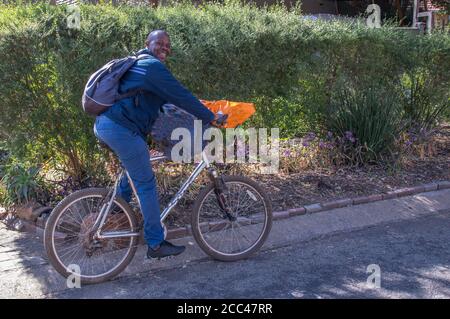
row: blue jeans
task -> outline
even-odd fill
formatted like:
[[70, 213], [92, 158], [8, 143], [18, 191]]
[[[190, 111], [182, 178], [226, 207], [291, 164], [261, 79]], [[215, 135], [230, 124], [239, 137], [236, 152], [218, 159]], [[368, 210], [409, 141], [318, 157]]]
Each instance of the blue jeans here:
[[[153, 248], [160, 244], [164, 239], [164, 232], [160, 220], [160, 211], [155, 177], [151, 167], [149, 150], [147, 144], [141, 136], [114, 122], [105, 116], [100, 115], [96, 119], [94, 128], [94, 132], [97, 137], [111, 148], [118, 157], [130, 176], [135, 186], [144, 220], [144, 237], [148, 245]], [[126, 175], [125, 175], [120, 182], [118, 190], [118, 195], [129, 202], [131, 199], [132, 191]]]

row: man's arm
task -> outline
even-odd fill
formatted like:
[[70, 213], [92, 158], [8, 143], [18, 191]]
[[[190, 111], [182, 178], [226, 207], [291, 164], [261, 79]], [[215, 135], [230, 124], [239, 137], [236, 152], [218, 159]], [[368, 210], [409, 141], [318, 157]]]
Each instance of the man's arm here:
[[145, 89], [150, 91], [171, 103], [181, 108], [207, 123], [211, 122], [215, 117], [214, 113], [208, 109], [194, 96], [183, 86], [179, 82], [162, 63], [156, 61], [151, 63], [146, 74], [146, 78]]

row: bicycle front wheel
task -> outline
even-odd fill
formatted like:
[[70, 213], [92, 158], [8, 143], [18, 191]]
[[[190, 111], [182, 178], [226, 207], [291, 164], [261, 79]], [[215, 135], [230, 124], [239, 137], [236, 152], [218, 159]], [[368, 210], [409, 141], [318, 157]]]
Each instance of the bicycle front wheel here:
[[[57, 205], [47, 221], [44, 233], [44, 244], [50, 262], [57, 271], [65, 277], [74, 274], [79, 276], [81, 283], [89, 284], [102, 282], [113, 278], [126, 268], [131, 261], [137, 249], [138, 238], [130, 236], [95, 240], [92, 235], [92, 229], [100, 211], [103, 200], [108, 193], [108, 189], [100, 188], [91, 188], [78, 191], [68, 196]], [[138, 227], [135, 214], [126, 202], [120, 198], [115, 198], [110, 213], [103, 227], [103, 232], [112, 232], [133, 233]]]
[[226, 211], [220, 207], [213, 182], [201, 191], [194, 205], [191, 222], [193, 236], [203, 251], [215, 259], [223, 261], [234, 261], [246, 258], [256, 252], [264, 243], [271, 229], [272, 223], [272, 210], [271, 203], [265, 191], [257, 183], [250, 179], [242, 176], [223, 176], [224, 188], [223, 193], [226, 205]]

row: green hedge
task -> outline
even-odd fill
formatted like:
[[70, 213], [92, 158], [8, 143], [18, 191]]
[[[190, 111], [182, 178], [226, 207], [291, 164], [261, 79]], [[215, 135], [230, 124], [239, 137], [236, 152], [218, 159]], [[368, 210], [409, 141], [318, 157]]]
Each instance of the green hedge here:
[[[302, 18], [296, 10], [289, 11], [282, 7], [258, 8], [227, 1], [226, 4], [208, 4], [198, 7], [186, 3], [155, 8], [100, 5], [81, 5], [81, 30], [68, 30], [67, 25], [67, 8], [63, 6], [38, 5], [0, 6], [0, 133], [15, 156], [39, 163], [46, 162], [64, 170], [80, 180], [99, 170], [101, 155], [94, 145], [95, 139], [92, 133], [92, 120], [83, 114], [80, 107], [80, 97], [84, 84], [90, 73], [110, 59], [123, 56], [142, 47], [148, 31], [158, 28], [165, 28], [171, 36], [174, 54], [168, 66], [182, 82], [199, 97], [206, 99], [225, 99], [255, 102], [258, 110], [249, 125], [281, 128], [282, 137], [300, 136], [308, 130], [326, 130], [332, 128], [329, 124], [330, 115], [342, 88], [352, 87], [356, 92], [363, 92], [377, 84], [395, 93], [401, 101], [401, 116], [419, 121], [422, 112], [412, 112], [408, 93], [415, 78], [419, 78], [422, 90], [431, 97], [425, 106], [433, 109], [449, 103], [450, 38], [448, 34], [435, 34], [428, 36], [418, 36], [388, 26], [372, 30], [355, 23], [313, 21]], [[439, 119], [440, 113], [430, 121]]]

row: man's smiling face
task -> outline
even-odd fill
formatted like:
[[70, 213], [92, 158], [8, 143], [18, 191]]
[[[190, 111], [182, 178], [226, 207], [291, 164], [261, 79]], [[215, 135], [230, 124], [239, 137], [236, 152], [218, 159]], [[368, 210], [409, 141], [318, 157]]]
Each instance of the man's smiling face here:
[[167, 33], [163, 32], [164, 31], [160, 31], [158, 32], [152, 33], [149, 37], [147, 41], [147, 46], [149, 51], [157, 58], [162, 62], [164, 63], [169, 55], [171, 54], [171, 46], [170, 39]]

